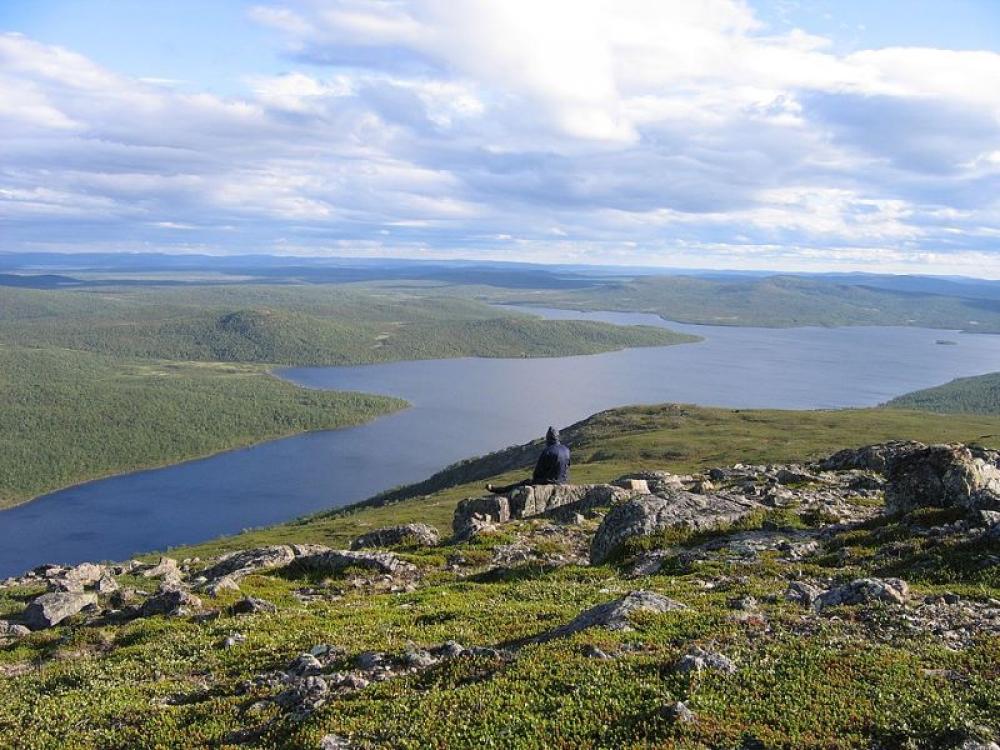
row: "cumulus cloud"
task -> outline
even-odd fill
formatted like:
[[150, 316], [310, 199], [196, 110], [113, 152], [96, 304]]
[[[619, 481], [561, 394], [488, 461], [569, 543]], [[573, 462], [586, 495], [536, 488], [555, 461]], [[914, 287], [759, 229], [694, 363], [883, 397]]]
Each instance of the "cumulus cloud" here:
[[14, 34], [0, 36], [0, 123], [5, 157], [0, 162], [0, 222], [14, 247], [40, 246], [117, 243], [239, 251], [430, 255], [677, 265], [809, 268], [855, 266], [1000, 274], [1000, 53], [898, 47], [837, 54], [827, 40], [798, 30], [776, 34], [739, 0], [465, 0], [294, 0], [256, 5], [249, 15], [271, 30], [287, 56], [290, 71], [278, 76], [248, 75], [244, 98], [189, 94], [103, 69], [79, 55]]

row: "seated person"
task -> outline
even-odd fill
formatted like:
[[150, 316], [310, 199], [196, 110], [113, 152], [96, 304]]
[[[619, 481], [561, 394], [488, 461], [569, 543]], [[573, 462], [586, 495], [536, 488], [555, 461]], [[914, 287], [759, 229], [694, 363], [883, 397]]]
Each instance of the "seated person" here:
[[570, 450], [561, 443], [558, 431], [550, 426], [546, 434], [546, 446], [539, 457], [531, 479], [504, 486], [486, 485], [486, 489], [495, 494], [506, 494], [519, 487], [536, 484], [566, 484], [569, 478], [570, 456]]

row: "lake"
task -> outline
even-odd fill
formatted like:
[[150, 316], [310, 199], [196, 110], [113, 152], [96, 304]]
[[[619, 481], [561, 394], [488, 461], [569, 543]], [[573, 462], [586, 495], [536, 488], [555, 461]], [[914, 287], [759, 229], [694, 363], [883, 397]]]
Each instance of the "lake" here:
[[[875, 405], [900, 394], [966, 376], [1000, 370], [1000, 336], [963, 334], [931, 329], [875, 327], [770, 329], [682, 325], [665, 322], [653, 315], [622, 313], [581, 313], [531, 308], [547, 317], [665, 326], [704, 337], [702, 343], [550, 359], [450, 359], [351, 367], [283, 369], [281, 376], [307, 387], [367, 391], [406, 398], [413, 407], [358, 427], [300, 435], [173, 466], [96, 481], [56, 492], [0, 514], [0, 576], [14, 575], [41, 563], [126, 558], [138, 552], [200, 541], [356, 502], [389, 488], [423, 479], [452, 462], [539, 437], [550, 423], [562, 427], [606, 408], [637, 403], [682, 402], [717, 406], [804, 409]], [[934, 343], [943, 338], [958, 342], [954, 347]]]

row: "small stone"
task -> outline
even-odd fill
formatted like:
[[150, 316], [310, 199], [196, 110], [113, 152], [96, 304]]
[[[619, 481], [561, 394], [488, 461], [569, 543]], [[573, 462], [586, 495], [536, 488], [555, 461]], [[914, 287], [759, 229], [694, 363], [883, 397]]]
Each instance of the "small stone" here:
[[109, 574], [105, 573], [101, 577], [96, 583], [94, 587], [99, 594], [111, 594], [119, 590], [119, 586], [116, 580]]
[[727, 657], [721, 654], [713, 653], [699, 647], [697, 647], [677, 661], [676, 668], [678, 672], [699, 672], [708, 669], [730, 674], [735, 673], [737, 669], [736, 665]]
[[663, 718], [676, 723], [690, 723], [696, 720], [695, 714], [690, 710], [684, 702], [679, 701], [663, 707], [660, 712]]
[[790, 583], [786, 591], [785, 596], [786, 600], [797, 602], [809, 608], [823, 592], [819, 587], [800, 581], [795, 581]]
[[141, 576], [147, 578], [160, 578], [165, 577], [172, 578], [176, 578], [180, 576], [180, 571], [176, 560], [168, 557], [161, 557], [158, 563], [145, 569], [140, 572]]
[[230, 575], [225, 575], [213, 580], [209, 580], [204, 587], [205, 592], [213, 597], [217, 597], [222, 593], [226, 591], [240, 592], [240, 588], [238, 583], [234, 577]]
[[319, 750], [352, 750], [352, 745], [347, 739], [339, 735], [333, 734], [327, 734], [320, 741]]
[[223, 648], [227, 649], [235, 647], [235, 646], [243, 643], [247, 640], [246, 636], [238, 632], [233, 632], [224, 639], [222, 643]]
[[8, 637], [19, 638], [30, 634], [30, 629], [20, 624], [14, 623], [4, 620], [0, 620], [0, 637]]
[[423, 669], [430, 667], [437, 663], [437, 660], [427, 651], [419, 649], [413, 649], [406, 652], [404, 659], [405, 663], [412, 668]]
[[601, 660], [612, 660], [613, 657], [598, 647], [591, 644], [589, 644], [583, 647], [583, 652], [586, 657]]

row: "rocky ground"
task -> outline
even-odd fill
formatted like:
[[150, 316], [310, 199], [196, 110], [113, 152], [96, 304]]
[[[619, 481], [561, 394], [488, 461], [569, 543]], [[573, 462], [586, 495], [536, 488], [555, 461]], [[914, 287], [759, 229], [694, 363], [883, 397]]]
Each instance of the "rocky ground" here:
[[429, 526], [412, 524], [367, 531], [345, 550], [290, 544], [243, 550], [215, 558], [43, 567], [0, 583], [0, 735], [6, 748], [252, 747], [329, 748], [414, 747], [956, 748], [988, 750], [1000, 739], [1000, 461], [994, 452], [961, 446], [891, 443], [840, 452], [817, 464], [719, 467], [693, 476], [651, 470], [624, 476], [611, 484], [521, 488], [510, 495], [468, 498], [456, 507], [451, 539]]

